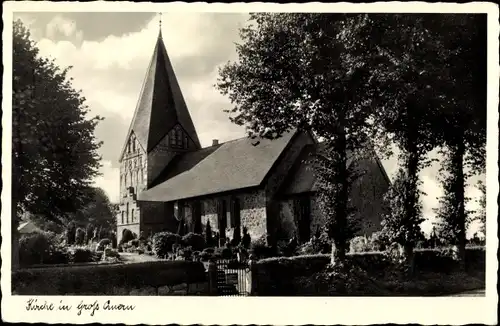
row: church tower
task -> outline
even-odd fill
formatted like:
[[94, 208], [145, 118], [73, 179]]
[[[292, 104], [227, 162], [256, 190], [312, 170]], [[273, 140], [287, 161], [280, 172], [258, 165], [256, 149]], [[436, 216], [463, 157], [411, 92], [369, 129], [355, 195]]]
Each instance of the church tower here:
[[120, 241], [124, 228], [136, 233], [139, 237], [141, 231], [145, 231], [145, 237], [151, 229], [148, 225], [157, 225], [162, 223], [161, 219], [164, 215], [164, 203], [137, 203], [137, 194], [146, 189], [150, 186], [176, 155], [188, 151], [200, 149], [200, 143], [193, 123], [162, 39], [160, 20], [160, 30], [143, 84], [131, 124], [128, 131], [120, 157], [120, 209], [117, 219], [117, 237]]

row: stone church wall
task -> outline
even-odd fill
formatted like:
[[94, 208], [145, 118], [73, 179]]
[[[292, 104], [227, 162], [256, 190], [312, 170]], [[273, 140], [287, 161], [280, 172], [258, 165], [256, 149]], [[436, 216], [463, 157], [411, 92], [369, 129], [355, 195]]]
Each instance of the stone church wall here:
[[[241, 230], [246, 226], [252, 239], [256, 239], [266, 234], [266, 209], [265, 192], [262, 190], [254, 190], [241, 193], [236, 193], [233, 195], [239, 199], [240, 205]], [[224, 195], [226, 196], [221, 196], [202, 200], [202, 216], [201, 220], [203, 229], [204, 231], [207, 221], [210, 221], [210, 225], [213, 231], [220, 232], [218, 223], [217, 210], [217, 202], [222, 199], [226, 200], [227, 206], [227, 220], [230, 219], [229, 201], [232, 195]], [[229, 227], [225, 229], [226, 237], [232, 238], [234, 229]], [[231, 224], [227, 223], [228, 227]]]

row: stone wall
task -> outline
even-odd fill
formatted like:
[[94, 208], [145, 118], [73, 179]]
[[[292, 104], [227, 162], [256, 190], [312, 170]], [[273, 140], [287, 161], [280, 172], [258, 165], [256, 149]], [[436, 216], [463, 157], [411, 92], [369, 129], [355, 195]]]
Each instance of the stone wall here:
[[121, 287], [117, 287], [113, 288], [111, 295], [120, 295], [143, 296], [173, 296], [196, 295], [210, 295], [209, 281], [202, 281], [204, 282], [192, 283], [184, 283], [173, 285], [166, 285], [158, 287], [146, 286], [148, 287], [137, 288], [131, 289], [125, 286]]
[[[250, 190], [250, 191], [215, 197], [201, 200], [201, 220], [203, 229], [205, 228], [207, 221], [210, 221], [210, 225], [213, 231], [220, 233], [217, 212], [217, 203], [222, 199], [226, 201], [227, 209], [227, 215], [226, 220], [229, 222], [230, 216], [230, 209], [229, 202], [231, 197], [235, 197], [239, 200], [240, 206], [241, 229], [246, 226], [252, 239], [258, 238], [266, 234], [266, 219], [265, 192], [262, 190]], [[232, 238], [234, 229], [230, 227], [229, 223], [226, 223], [227, 227], [225, 233], [227, 237]]]

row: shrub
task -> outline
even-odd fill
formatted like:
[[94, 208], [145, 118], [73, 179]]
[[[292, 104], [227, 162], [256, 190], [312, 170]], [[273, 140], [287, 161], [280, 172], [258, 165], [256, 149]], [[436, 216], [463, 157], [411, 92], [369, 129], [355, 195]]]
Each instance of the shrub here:
[[77, 228], [76, 231], [75, 240], [75, 244], [79, 245], [83, 245], [84, 244], [85, 236], [85, 231], [83, 229], [79, 228]]
[[40, 264], [48, 260], [50, 255], [52, 244], [49, 237], [47, 233], [43, 232], [38, 233], [34, 233], [21, 236], [19, 240], [19, 260], [21, 265], [27, 265]]
[[68, 264], [70, 259], [68, 251], [65, 248], [61, 247], [54, 247], [50, 252], [49, 257], [43, 262], [46, 264]]
[[372, 247], [367, 237], [365, 236], [357, 236], [350, 240], [350, 251], [355, 253], [360, 252], [368, 252], [372, 251]]
[[75, 243], [76, 227], [74, 222], [70, 222], [67, 227], [66, 232], [66, 240], [68, 245], [71, 245]]
[[203, 249], [204, 254], [205, 253], [212, 254], [215, 252], [214, 248], [207, 248]]
[[214, 245], [214, 241], [213, 234], [210, 223], [210, 220], [207, 220], [206, 226], [205, 229], [205, 242], [206, 246], [212, 246]]
[[258, 242], [253, 244], [252, 249], [252, 254], [258, 259], [267, 258], [277, 256], [276, 248], [260, 243], [262, 242]]
[[200, 257], [200, 260], [204, 262], [208, 261], [214, 256], [211, 254], [206, 252], [202, 252], [199, 257]]
[[239, 227], [235, 227], [233, 231], [233, 238], [231, 242], [232, 246], [238, 246], [240, 244], [241, 240], [240, 228]]
[[251, 244], [251, 238], [246, 227], [243, 227], [243, 234], [241, 243], [244, 248], [249, 249]]
[[111, 244], [111, 240], [106, 238], [101, 240], [100, 240], [97, 246], [96, 250], [99, 251], [103, 251], [106, 247], [107, 246]]
[[134, 233], [130, 230], [128, 229], [124, 229], [122, 232], [122, 237], [120, 241], [121, 244], [126, 243], [127, 243], [132, 240], [135, 239]]
[[194, 251], [195, 250], [200, 251], [204, 249], [206, 244], [204, 237], [202, 235], [194, 233], [191, 232], [182, 237], [182, 242], [187, 246], [188, 246], [192, 247]]
[[119, 257], [119, 253], [111, 248], [105, 248], [104, 252], [107, 259], [109, 257], [115, 258], [113, 257]]
[[70, 259], [72, 263], [79, 263], [92, 262], [96, 260], [95, 257], [94, 253], [90, 250], [85, 248], [76, 248], [71, 251]]
[[161, 258], [167, 256], [168, 252], [172, 252], [172, 248], [174, 244], [180, 243], [182, 239], [179, 235], [169, 232], [162, 232], [156, 233], [153, 237], [153, 251], [155, 255]]
[[134, 239], [132, 240], [131, 240], [128, 242], [129, 246], [137, 248], [137, 246], [138, 248], [140, 244], [138, 239]]
[[331, 252], [331, 242], [328, 238], [328, 235], [324, 232], [320, 234], [320, 237], [313, 236], [310, 240], [298, 248], [298, 251], [300, 255], [326, 254]]

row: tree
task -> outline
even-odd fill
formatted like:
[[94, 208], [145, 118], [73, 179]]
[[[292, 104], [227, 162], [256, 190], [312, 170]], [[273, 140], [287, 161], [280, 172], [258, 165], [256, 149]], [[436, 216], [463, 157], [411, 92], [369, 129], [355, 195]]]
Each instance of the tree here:
[[242, 43], [236, 45], [239, 60], [225, 65], [219, 72], [220, 76], [216, 87], [236, 105], [229, 112], [231, 122], [246, 126], [249, 137], [279, 138], [286, 132], [297, 129], [311, 132], [316, 136], [325, 140], [325, 150], [318, 152], [314, 160], [315, 169], [320, 181], [318, 192], [322, 209], [328, 217], [327, 228], [334, 244], [333, 249], [332, 263], [344, 260], [349, 238], [353, 236], [355, 230], [348, 198], [350, 185], [354, 178], [353, 169], [349, 168], [348, 153], [355, 162], [357, 157], [364, 157], [366, 148], [368, 121], [370, 114], [370, 100], [373, 89], [368, 86], [369, 69], [365, 63], [370, 58], [372, 42], [364, 42], [367, 38], [366, 29], [368, 20], [367, 15], [260, 13], [251, 15], [250, 25], [240, 30]]
[[385, 196], [386, 206], [387, 210], [383, 217], [382, 224], [382, 234], [391, 244], [395, 242], [401, 245], [405, 250], [410, 275], [413, 275], [414, 266], [413, 251], [407, 248], [414, 248], [419, 240], [423, 240], [420, 225], [424, 220], [422, 213], [422, 205], [420, 200], [416, 201], [411, 201], [414, 205], [411, 209], [412, 215], [408, 214], [408, 207], [406, 206], [409, 201], [407, 197], [413, 193], [407, 188], [412, 188], [415, 182], [408, 174], [406, 169], [400, 168], [388, 192]]
[[40, 214], [56, 222], [61, 222], [61, 217], [68, 212], [75, 211], [82, 203], [82, 192], [90, 183], [92, 178], [98, 174], [99, 158], [97, 151], [100, 145], [94, 137], [94, 130], [101, 117], [87, 118], [88, 109], [80, 92], [72, 88], [71, 80], [67, 75], [70, 68], [60, 69], [53, 61], [39, 56], [39, 51], [22, 22], [18, 20], [13, 25], [13, 79], [12, 108], [13, 118], [12, 161], [12, 195], [13, 262], [15, 266], [17, 247], [17, 224], [23, 211]]
[[379, 139], [384, 140], [381, 144], [386, 144], [388, 139], [400, 149], [399, 164], [403, 170], [399, 172], [398, 198], [389, 199], [400, 204], [399, 217], [391, 213], [385, 225], [397, 227], [391, 233], [405, 235], [401, 237], [397, 237], [403, 246], [407, 264], [413, 267], [413, 253], [422, 220], [420, 209], [419, 172], [433, 161], [428, 156], [429, 152], [439, 145], [438, 119], [442, 102], [440, 87], [447, 82], [443, 74], [446, 50], [439, 41], [440, 17], [429, 15], [409, 14], [371, 15], [373, 42], [376, 42], [379, 55], [385, 59], [372, 66], [373, 80], [373, 87], [378, 90], [374, 103], [377, 107], [373, 112], [373, 130]]
[[[450, 15], [445, 17], [442, 28], [447, 31], [446, 35], [441, 34], [441, 41], [445, 50], [443, 54], [447, 69], [442, 89], [445, 94], [441, 109], [438, 133], [443, 146], [441, 152], [445, 160], [441, 173], [446, 176], [441, 179], [445, 192], [439, 212], [452, 243], [458, 246], [458, 255], [462, 268], [465, 268], [466, 229], [470, 221], [470, 212], [465, 209], [467, 199], [465, 193], [467, 178], [471, 176], [485, 171], [486, 141], [486, 45], [486, 18], [479, 15]], [[465, 168], [469, 168], [471, 173], [465, 174]]]
[[206, 224], [205, 231], [205, 242], [208, 248], [214, 245], [214, 243], [212, 231], [209, 220], [208, 219]]
[[482, 232], [486, 237], [486, 185], [481, 181], [480, 180], [477, 184], [477, 188], [480, 190], [481, 194], [480, 198], [477, 200], [479, 207], [476, 218], [481, 224], [480, 228], [480, 232]]
[[88, 224], [97, 229], [112, 230], [116, 228], [116, 220], [114, 211], [114, 206], [110, 201], [106, 193], [102, 188], [94, 187], [89, 187], [82, 192], [86, 199], [86, 204], [75, 212], [68, 215], [68, 219], [73, 221], [83, 227], [87, 228]]

